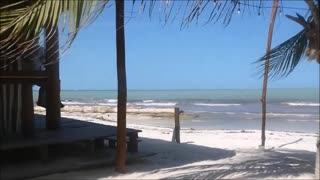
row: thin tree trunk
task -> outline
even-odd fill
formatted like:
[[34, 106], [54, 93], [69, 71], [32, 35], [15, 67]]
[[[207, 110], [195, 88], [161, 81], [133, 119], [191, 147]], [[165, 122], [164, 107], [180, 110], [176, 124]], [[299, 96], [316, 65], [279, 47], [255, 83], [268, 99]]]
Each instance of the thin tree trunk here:
[[117, 127], [117, 146], [116, 167], [116, 171], [123, 173], [125, 172], [126, 150], [126, 115], [127, 93], [126, 73], [125, 56], [125, 43], [124, 20], [124, 0], [116, 0], [116, 37], [117, 59], [117, 66], [118, 88], [118, 92]]
[[[266, 117], [266, 104], [267, 88], [268, 80], [269, 62], [269, 58], [267, 58], [265, 62], [264, 78], [263, 82], [263, 86], [261, 99], [262, 107], [262, 124], [261, 137], [262, 143], [261, 141], [261, 146], [265, 146], [265, 135]], [[276, 16], [278, 4], [278, 0], [274, 0], [273, 2], [273, 6], [271, 14], [268, 36], [266, 52], [267, 53], [270, 51], [271, 47], [274, 24]]]
[[320, 138], [318, 135], [317, 144], [317, 149], [316, 158], [315, 173], [315, 179], [320, 179]]
[[[316, 8], [316, 6], [312, 0], [305, 0], [305, 1], [308, 6], [313, 17], [314, 22], [315, 26], [315, 33], [318, 33], [314, 36], [316, 37], [315, 44], [316, 45], [315, 49], [319, 49], [320, 32], [319, 12], [319, 8]], [[320, 179], [320, 138], [319, 135], [316, 144], [317, 150], [316, 154], [315, 169], [315, 179]], [[319, 55], [318, 58], [316, 60], [320, 63]]]

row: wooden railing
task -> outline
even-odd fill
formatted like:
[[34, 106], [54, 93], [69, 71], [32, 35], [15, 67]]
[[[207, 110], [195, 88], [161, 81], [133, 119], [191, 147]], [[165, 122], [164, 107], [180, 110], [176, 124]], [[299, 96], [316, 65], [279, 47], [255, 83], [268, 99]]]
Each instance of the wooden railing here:
[[7, 83], [19, 83], [38, 84], [36, 83], [41, 82], [45, 83], [47, 80], [49, 76], [49, 73], [46, 71], [40, 71], [26, 72], [18, 71], [14, 72], [10, 71], [0, 71], [0, 83], [6, 84]]

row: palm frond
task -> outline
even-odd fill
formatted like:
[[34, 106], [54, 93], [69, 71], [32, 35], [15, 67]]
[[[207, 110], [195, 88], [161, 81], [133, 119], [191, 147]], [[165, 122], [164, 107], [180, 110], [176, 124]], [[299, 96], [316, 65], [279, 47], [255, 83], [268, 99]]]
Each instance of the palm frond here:
[[[244, 0], [182, 0], [184, 1], [178, 0], [140, 0], [140, 4], [136, 2], [139, 0], [134, 0], [132, 5], [139, 4], [139, 8], [143, 13], [146, 9], [151, 18], [153, 10], [158, 9], [160, 13], [160, 18], [163, 19], [165, 23], [173, 21], [170, 20], [175, 20], [178, 15], [181, 19], [181, 29], [186, 27], [193, 22], [198, 23], [199, 19], [204, 20], [204, 24], [211, 22], [216, 23], [220, 21], [227, 26], [229, 24], [235, 12], [240, 8], [242, 12], [253, 10], [263, 9], [262, 7], [269, 2], [261, 0], [260, 1]], [[155, 4], [157, 4], [159, 8], [155, 8]], [[162, 8], [162, 4], [164, 4], [164, 8]], [[132, 7], [132, 12], [134, 9]]]
[[[63, 30], [66, 30], [68, 36], [66, 41], [67, 45], [66, 47], [70, 47], [78, 32], [81, 28], [90, 23], [101, 13], [108, 1], [109, 0], [97, 0], [93, 1], [85, 0], [73, 0], [69, 1], [63, 0], [24, 0], [20, 1], [6, 1], [0, 3], [0, 47], [1, 55], [0, 60], [4, 59], [8, 60], [8, 57], [17, 57], [11, 53], [19, 54], [23, 51], [27, 51], [22, 48], [30, 47], [29, 43], [35, 43], [30, 39], [35, 39], [39, 38], [39, 35], [43, 28], [51, 29], [61, 24]], [[47, 34], [47, 38], [51, 36], [51, 34]]]
[[[2, 21], [0, 29], [0, 33], [4, 33], [6, 31], [10, 31], [10, 36], [7, 38], [13, 38], [20, 37], [22, 33], [21, 31], [28, 29], [23, 34], [29, 34], [33, 37], [40, 32], [42, 27], [47, 26], [52, 27], [57, 26], [60, 19], [61, 15], [63, 15], [64, 19], [68, 18], [69, 22], [69, 32], [76, 32], [78, 28], [84, 25], [80, 22], [85, 22], [93, 16], [91, 16], [95, 10], [101, 11], [108, 1], [108, 0], [95, 1], [79, 0], [66, 1], [62, 0], [43, 0], [29, 1], [30, 6], [19, 6], [15, 9], [12, 4], [10, 7], [14, 9], [7, 10], [7, 8], [1, 9], [0, 7], [0, 17]], [[67, 22], [64, 21], [62, 25], [65, 26]], [[21, 3], [17, 4], [20, 5]]]
[[303, 59], [305, 50], [307, 46], [307, 42], [306, 31], [302, 30], [294, 36], [273, 49], [260, 58], [254, 63], [258, 63], [258, 74], [262, 77], [264, 73], [265, 63], [266, 60], [269, 60], [269, 78], [273, 79], [277, 79], [288, 76]]

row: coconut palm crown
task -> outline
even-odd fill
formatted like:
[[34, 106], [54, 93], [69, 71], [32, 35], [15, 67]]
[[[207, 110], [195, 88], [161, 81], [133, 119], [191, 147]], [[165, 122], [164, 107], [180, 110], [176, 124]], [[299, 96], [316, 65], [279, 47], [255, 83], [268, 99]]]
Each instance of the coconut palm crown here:
[[294, 21], [302, 26], [303, 28], [302, 30], [292, 37], [271, 50], [269, 53], [267, 53], [262, 57], [258, 59], [259, 69], [260, 74], [263, 74], [265, 60], [269, 58], [269, 77], [277, 79], [288, 76], [302, 60], [306, 58], [311, 61], [316, 60], [320, 65], [320, 41], [319, 18], [319, 4], [312, 1], [305, 0], [311, 11], [311, 15], [306, 19], [297, 12], [296, 17], [290, 15], [286, 15], [287, 18]]

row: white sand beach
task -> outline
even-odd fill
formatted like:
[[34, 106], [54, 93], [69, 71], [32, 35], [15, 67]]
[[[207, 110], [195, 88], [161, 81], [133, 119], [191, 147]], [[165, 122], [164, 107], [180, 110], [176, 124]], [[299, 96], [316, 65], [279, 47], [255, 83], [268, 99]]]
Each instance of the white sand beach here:
[[[139, 125], [130, 123], [130, 119], [139, 117], [143, 119], [144, 115], [138, 114], [128, 114], [128, 127], [143, 130], [139, 135], [139, 152], [135, 154], [129, 154], [130, 159], [127, 164], [127, 173], [121, 174], [115, 172], [113, 166], [101, 167], [95, 169], [91, 169], [55, 174], [36, 179], [164, 179], [245, 179], [249, 178], [258, 179], [264, 178], [269, 179], [312, 179], [314, 175], [316, 144], [317, 133], [302, 133], [286, 132], [266, 131], [267, 138], [265, 150], [259, 149], [260, 139], [260, 130], [198, 130], [182, 127], [181, 134], [181, 144], [171, 143], [172, 135], [172, 128], [164, 128], [160, 127]], [[115, 120], [99, 120], [91, 115], [79, 117], [74, 114], [64, 112], [63, 116], [67, 117], [93, 121], [93, 122], [111, 125], [115, 125]]]

